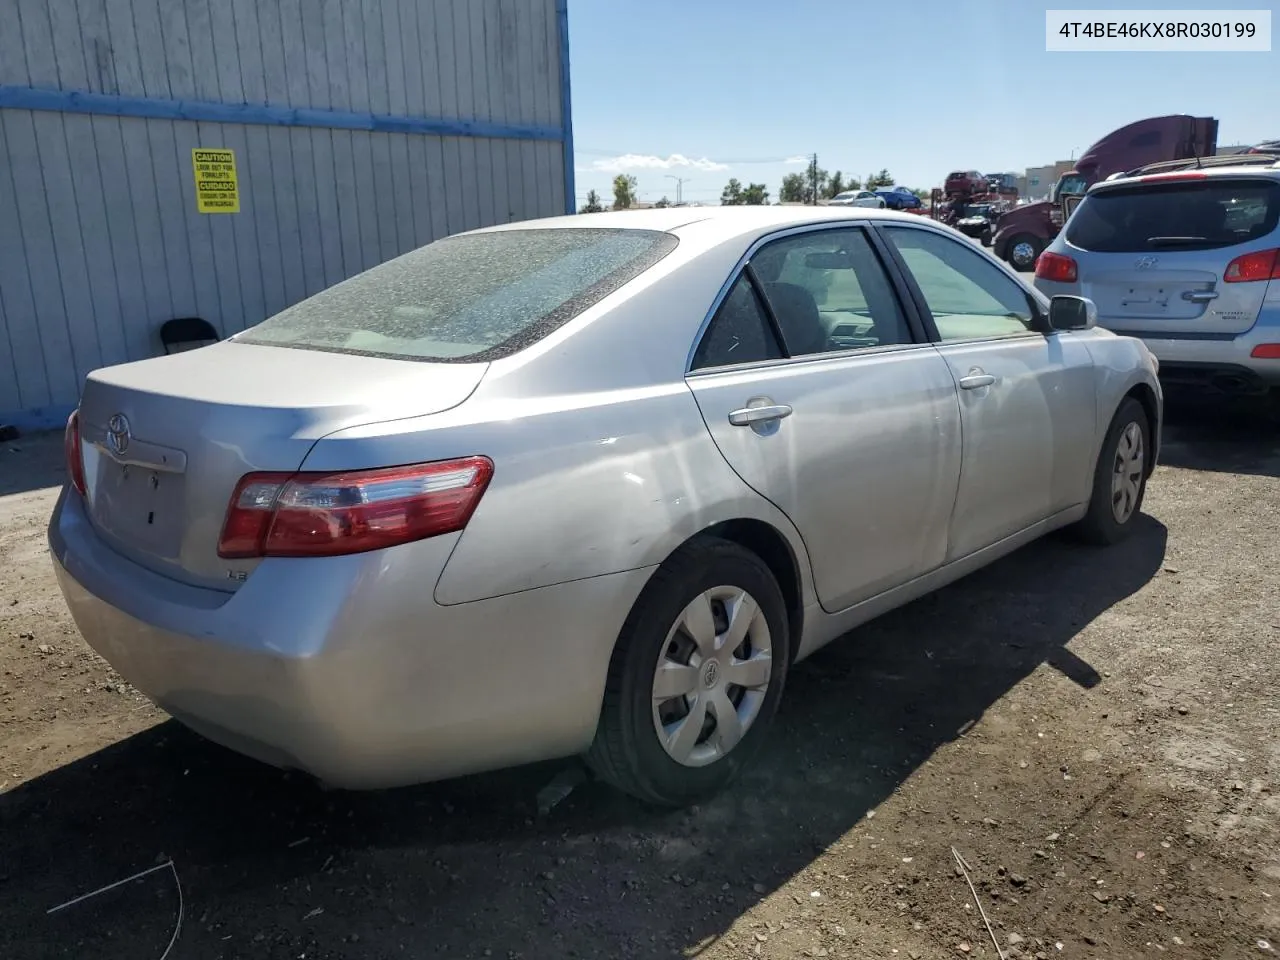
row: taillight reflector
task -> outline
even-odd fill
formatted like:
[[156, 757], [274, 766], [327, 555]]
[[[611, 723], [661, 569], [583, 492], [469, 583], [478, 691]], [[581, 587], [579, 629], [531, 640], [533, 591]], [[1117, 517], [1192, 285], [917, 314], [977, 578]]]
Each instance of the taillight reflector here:
[[72, 412], [68, 418], [64, 433], [64, 453], [69, 479], [73, 488], [83, 497], [86, 493], [86, 487], [78, 413], [78, 409]]
[[1251, 352], [1251, 357], [1265, 359], [1280, 359], [1280, 343], [1266, 343], [1255, 346]]
[[469, 457], [455, 460], [343, 473], [252, 473], [242, 478], [231, 499], [218, 549], [219, 556], [226, 558], [331, 556], [371, 551], [464, 529], [492, 477], [493, 463], [486, 457]]
[[1078, 274], [1076, 261], [1072, 257], [1050, 252], [1043, 252], [1037, 259], [1035, 265], [1035, 277], [1057, 282], [1072, 283], [1077, 281]]
[[1274, 248], [1241, 255], [1230, 262], [1224, 273], [1224, 282], [1244, 282], [1275, 279], [1280, 279], [1280, 248]]

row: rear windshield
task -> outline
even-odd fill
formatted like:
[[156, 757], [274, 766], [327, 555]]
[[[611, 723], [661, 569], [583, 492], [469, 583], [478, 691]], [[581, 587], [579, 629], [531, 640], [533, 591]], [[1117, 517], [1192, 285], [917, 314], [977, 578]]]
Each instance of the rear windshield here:
[[240, 342], [439, 362], [481, 362], [512, 354], [539, 340], [657, 262], [678, 244], [675, 236], [664, 232], [634, 229], [567, 228], [496, 231], [445, 238], [359, 274], [289, 308], [233, 338]]
[[1216, 179], [1175, 183], [1162, 183], [1090, 193], [1073, 213], [1066, 228], [1066, 241], [1079, 248], [1099, 252], [1138, 252], [1215, 249], [1259, 239], [1274, 231], [1280, 218], [1280, 184], [1270, 180]]

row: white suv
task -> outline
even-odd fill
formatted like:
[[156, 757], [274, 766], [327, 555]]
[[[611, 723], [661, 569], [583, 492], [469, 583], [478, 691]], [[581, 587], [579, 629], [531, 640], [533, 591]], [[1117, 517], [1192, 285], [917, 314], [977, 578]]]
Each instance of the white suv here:
[[1168, 163], [1094, 185], [1057, 236], [1036, 261], [1034, 285], [1046, 295], [1071, 294], [1090, 298], [1097, 307], [1099, 326], [1142, 339], [1160, 362], [1161, 379], [1170, 384], [1194, 384], [1232, 393], [1263, 393], [1280, 388], [1280, 164], [1275, 156], [1204, 162], [1203, 168], [1168, 171]]

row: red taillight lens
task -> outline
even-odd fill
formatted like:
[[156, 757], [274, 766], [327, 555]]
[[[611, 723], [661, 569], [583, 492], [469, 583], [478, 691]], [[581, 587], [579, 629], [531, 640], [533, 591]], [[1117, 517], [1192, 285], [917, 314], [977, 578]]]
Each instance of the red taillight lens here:
[[78, 408], [69, 415], [64, 432], [64, 452], [69, 479], [75, 490], [83, 497], [86, 493], [86, 487], [80, 433], [78, 413]]
[[1255, 346], [1251, 352], [1251, 357], [1265, 359], [1280, 359], [1280, 343], [1268, 343]]
[[1243, 282], [1276, 279], [1280, 279], [1280, 248], [1274, 248], [1242, 255], [1232, 260], [1228, 265], [1224, 274], [1224, 282]]
[[1071, 257], [1050, 252], [1044, 252], [1037, 258], [1035, 266], [1035, 277], [1057, 282], [1070, 283], [1076, 282], [1078, 274], [1076, 261]]
[[217, 553], [223, 558], [332, 556], [375, 550], [464, 529], [494, 473], [492, 463], [487, 457], [470, 457], [462, 459], [347, 473], [255, 473], [243, 477], [232, 496]]

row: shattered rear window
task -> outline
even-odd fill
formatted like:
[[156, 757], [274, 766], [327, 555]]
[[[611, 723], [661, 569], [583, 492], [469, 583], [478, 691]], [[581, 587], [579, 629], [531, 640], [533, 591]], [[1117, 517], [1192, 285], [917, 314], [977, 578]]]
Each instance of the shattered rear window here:
[[534, 343], [658, 262], [678, 244], [674, 234], [640, 229], [546, 228], [460, 235], [439, 240], [351, 278], [289, 308], [232, 338], [237, 342], [439, 362], [483, 362], [512, 354]]

